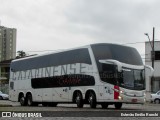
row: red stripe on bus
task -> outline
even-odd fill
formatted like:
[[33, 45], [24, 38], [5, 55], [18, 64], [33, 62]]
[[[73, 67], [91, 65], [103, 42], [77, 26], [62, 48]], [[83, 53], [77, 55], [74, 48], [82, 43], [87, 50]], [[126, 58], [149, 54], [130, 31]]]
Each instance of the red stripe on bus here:
[[[114, 99], [118, 99], [119, 93], [120, 92], [114, 91]], [[115, 89], [119, 90], [119, 86], [114, 86], [114, 90]]]

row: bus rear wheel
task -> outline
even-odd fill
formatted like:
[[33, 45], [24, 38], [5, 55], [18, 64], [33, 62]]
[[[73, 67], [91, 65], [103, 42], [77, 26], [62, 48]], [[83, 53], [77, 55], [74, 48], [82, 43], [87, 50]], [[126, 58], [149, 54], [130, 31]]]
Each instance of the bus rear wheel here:
[[27, 99], [27, 105], [30, 106], [38, 106], [38, 103], [33, 102], [32, 97], [32, 95], [30, 94], [28, 94], [27, 97], [26, 101]]
[[77, 92], [76, 94], [75, 101], [77, 105], [78, 108], [82, 108], [83, 106], [83, 98], [81, 92]]
[[94, 92], [90, 92], [88, 99], [88, 101], [90, 105], [91, 108], [96, 108], [96, 103], [97, 105], [96, 100], [96, 96]]
[[25, 98], [24, 95], [21, 95], [20, 99], [19, 100], [21, 106], [25, 106], [26, 104]]
[[32, 106], [33, 102], [32, 99], [32, 95], [28, 94], [30, 95], [27, 95], [27, 104], [28, 106]]
[[116, 109], [121, 109], [122, 105], [122, 103], [116, 103], [114, 104]]

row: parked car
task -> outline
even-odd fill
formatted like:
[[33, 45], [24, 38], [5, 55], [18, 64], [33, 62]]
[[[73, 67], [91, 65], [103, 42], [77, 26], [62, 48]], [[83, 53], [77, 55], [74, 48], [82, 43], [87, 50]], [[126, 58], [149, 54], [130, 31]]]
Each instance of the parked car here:
[[151, 102], [158, 104], [160, 103], [160, 90], [154, 94], [151, 94]]
[[0, 100], [5, 100], [9, 99], [9, 95], [7, 94], [5, 94], [0, 91]]

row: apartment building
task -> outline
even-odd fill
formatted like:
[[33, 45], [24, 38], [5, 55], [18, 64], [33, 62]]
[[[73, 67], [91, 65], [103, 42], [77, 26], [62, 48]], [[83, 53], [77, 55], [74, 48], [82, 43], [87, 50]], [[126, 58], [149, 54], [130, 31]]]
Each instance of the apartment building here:
[[16, 57], [16, 29], [14, 28], [9, 28], [2, 26], [0, 26], [0, 61], [2, 61], [12, 59]]
[[17, 32], [15, 28], [9, 28], [2, 26], [0, 26], [0, 90], [6, 93], [8, 93], [8, 89], [9, 73], [11, 59], [14, 59], [16, 56], [16, 32]]

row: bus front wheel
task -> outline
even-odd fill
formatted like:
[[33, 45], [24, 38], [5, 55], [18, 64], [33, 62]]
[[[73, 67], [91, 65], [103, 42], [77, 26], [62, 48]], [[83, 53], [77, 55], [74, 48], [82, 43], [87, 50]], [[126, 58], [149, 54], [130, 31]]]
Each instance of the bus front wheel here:
[[122, 105], [122, 103], [116, 103], [114, 104], [116, 109], [121, 109]]

